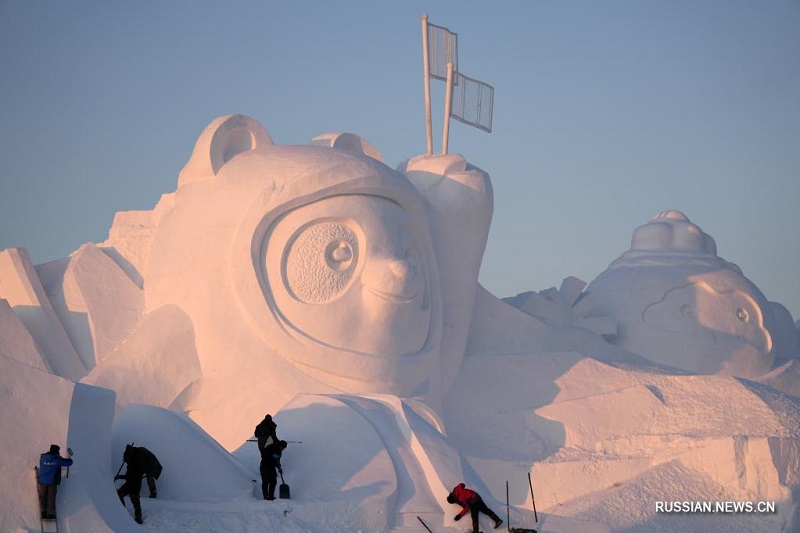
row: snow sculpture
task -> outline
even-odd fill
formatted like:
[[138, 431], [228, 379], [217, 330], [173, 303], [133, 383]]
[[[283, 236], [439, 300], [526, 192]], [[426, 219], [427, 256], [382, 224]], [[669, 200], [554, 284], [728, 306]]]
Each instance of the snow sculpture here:
[[[134, 400], [186, 412], [225, 446], [235, 447], [250, 434], [252, 421], [280, 407], [298, 393], [386, 394], [423, 399], [435, 419], [444, 394], [456, 378], [464, 351], [492, 209], [492, 190], [487, 174], [468, 166], [460, 155], [423, 156], [404, 163], [400, 172], [386, 167], [375, 147], [353, 134], [324, 134], [305, 146], [276, 146], [265, 129], [249, 117], [233, 115], [215, 119], [200, 136], [173, 193], [164, 195], [152, 211], [118, 213], [107, 241], [96, 248], [89, 243], [67, 260], [46, 265], [38, 270], [57, 305], [53, 305], [85, 368], [72, 371], [71, 378], [117, 390], [121, 406]], [[107, 279], [120, 299], [102, 300], [91, 279]]]
[[737, 266], [717, 256], [715, 241], [679, 211], [671, 210], [658, 214], [648, 223], [635, 229], [630, 250], [624, 253], [591, 283], [587, 289], [603, 303], [603, 309], [619, 321], [619, 334], [609, 337], [610, 342], [658, 363], [702, 374], [721, 373], [750, 378], [762, 375], [771, 369], [774, 361], [773, 336], [775, 325], [769, 303], [759, 289], [745, 277]]
[[[551, 529], [569, 531], [627, 530], [662, 523], [649, 500], [779, 500], [782, 508], [761, 529], [796, 531], [798, 400], [771, 388], [799, 394], [797, 325], [783, 305], [768, 301], [737, 267], [717, 257], [714, 240], [677, 211], [664, 212], [636, 231], [629, 249], [591, 284], [567, 277], [559, 289], [524, 293], [504, 303], [476, 283], [493, 210], [490, 178], [457, 155], [415, 157], [391, 170], [374, 147], [354, 134], [327, 133], [305, 146], [276, 146], [264, 128], [248, 117], [233, 115], [214, 120], [201, 135], [173, 193], [164, 195], [153, 210], [118, 213], [105, 244], [87, 243], [67, 258], [34, 267], [23, 249], [0, 250], [0, 351], [4, 356], [0, 382], [17, 415], [30, 417], [18, 391], [73, 383], [87, 401], [67, 402], [71, 389], [65, 387], [59, 413], [75, 409], [57, 431], [82, 445], [99, 430], [105, 451], [80, 504], [99, 516], [80, 515], [123, 532], [126, 517], [108, 486], [111, 448], [142, 436], [166, 449], [178, 465], [189, 439], [202, 446], [203, 462], [219, 465], [190, 473], [179, 493], [197, 500], [233, 498], [238, 508], [260, 460], [254, 446], [243, 443], [265, 412], [273, 412], [285, 435], [305, 441], [284, 458], [294, 483], [321, 508], [332, 508], [363, 530], [409, 530], [421, 515], [438, 530], [455, 526], [442, 507], [448, 489], [463, 480], [489, 499], [503, 499], [504, 481], [532, 472]], [[25, 426], [25, 442], [9, 431], [1, 450], [14, 452], [13, 470], [24, 472], [29, 448], [44, 449], [46, 437]], [[224, 452], [182, 418], [161, 408], [187, 414], [226, 448]], [[687, 374], [683, 371], [758, 376], [755, 381]], [[512, 496], [512, 512], [531, 507], [524, 492]], [[648, 496], [623, 522], [614, 512]], [[91, 422], [94, 411], [103, 413], [103, 428]], [[55, 416], [41, 401], [34, 412]], [[265, 513], [260, 505], [242, 523]], [[285, 515], [266, 529], [285, 527]], [[753, 529], [744, 517], [738, 529]], [[110, 436], [111, 407], [117, 410]]]
[[[139, 213], [117, 217], [108, 245], [134, 269], [132, 279], [142, 278], [146, 318], [166, 308], [179, 310], [193, 328], [193, 343], [201, 375], [177, 394], [168, 407], [188, 414], [230, 451], [238, 447], [251, 432], [255, 420], [290, 403], [297, 394], [391, 395], [398, 414], [384, 416], [377, 424], [391, 434], [415, 434], [412, 429], [390, 430], [400, 412], [415, 412], [434, 432], [443, 428], [439, 413], [443, 396], [456, 379], [463, 357], [492, 210], [492, 191], [488, 176], [457, 155], [417, 157], [402, 164], [400, 172], [389, 169], [372, 146], [352, 134], [325, 134], [308, 146], [277, 146], [259, 123], [238, 114], [215, 119], [200, 136], [190, 159], [180, 175], [178, 190], [162, 199], [148, 218]], [[455, 450], [453, 459], [432, 469], [416, 484], [429, 485], [436, 497], [426, 490], [425, 507], [437, 509], [449, 486], [463, 478]], [[99, 367], [89, 375], [90, 382], [125, 391], [123, 380]], [[397, 524], [413, 518], [408, 504], [397, 509]], [[329, 419], [332, 426], [352, 415], [345, 412]], [[306, 410], [292, 415], [304, 419], [310, 416]]]
[[[192, 159], [182, 173], [174, 207], [156, 229], [145, 280], [145, 292], [149, 308], [179, 302], [195, 326], [199, 357], [205, 375], [239, 373], [241, 369], [269, 358], [264, 347], [283, 357], [285, 361], [333, 387], [353, 392], [385, 391], [411, 396], [432, 373], [440, 336], [441, 302], [433, 253], [422, 201], [405, 178], [371, 159], [347, 151], [309, 146], [279, 147], [267, 142], [267, 133], [253, 120], [237, 116], [214, 121], [198, 140]], [[246, 134], [263, 140], [255, 146], [240, 141]], [[216, 149], [229, 160], [213, 162]], [[196, 212], [205, 212], [201, 228], [197, 226]], [[230, 353], [231, 342], [244, 348]], [[214, 280], [199, 290], [198, 282]]]

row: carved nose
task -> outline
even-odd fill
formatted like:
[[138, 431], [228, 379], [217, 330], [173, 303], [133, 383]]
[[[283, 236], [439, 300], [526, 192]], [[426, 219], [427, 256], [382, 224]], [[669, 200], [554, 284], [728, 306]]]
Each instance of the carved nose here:
[[401, 260], [395, 260], [389, 263], [389, 269], [391, 272], [397, 279], [405, 281], [409, 277], [410, 273], [410, 267], [407, 261]]

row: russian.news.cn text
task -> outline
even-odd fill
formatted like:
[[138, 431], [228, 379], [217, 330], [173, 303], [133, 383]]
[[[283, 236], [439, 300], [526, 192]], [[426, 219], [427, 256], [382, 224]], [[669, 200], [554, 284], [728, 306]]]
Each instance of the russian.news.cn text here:
[[774, 501], [759, 501], [757, 502], [745, 501], [655, 501], [655, 509], [657, 513], [710, 514], [717, 513], [726, 514], [771, 514], [776, 512], [776, 506]]

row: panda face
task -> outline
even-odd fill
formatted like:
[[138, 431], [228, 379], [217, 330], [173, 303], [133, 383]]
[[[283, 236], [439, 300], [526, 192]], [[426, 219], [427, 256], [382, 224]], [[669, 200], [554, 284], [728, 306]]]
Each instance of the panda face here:
[[366, 195], [342, 195], [328, 198], [294, 209], [278, 219], [267, 233], [262, 249], [264, 270], [278, 312], [287, 326], [308, 339], [339, 349], [381, 356], [400, 356], [418, 353], [425, 345], [431, 326], [430, 282], [424, 251], [431, 246], [420, 240], [429, 239], [427, 229], [422, 227], [397, 204], [385, 198]]

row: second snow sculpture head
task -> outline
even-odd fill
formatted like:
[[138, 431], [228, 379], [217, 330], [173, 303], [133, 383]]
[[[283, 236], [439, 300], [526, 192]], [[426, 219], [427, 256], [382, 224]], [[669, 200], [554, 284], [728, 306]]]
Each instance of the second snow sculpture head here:
[[[470, 314], [457, 319], [463, 323], [464, 339], [452, 339], [442, 333], [451, 293], [475, 291], [491, 213], [491, 189], [486, 174], [467, 167], [461, 156], [447, 156], [447, 165], [437, 160], [439, 179], [447, 182], [448, 175], [467, 176], [478, 184], [483, 234], [464, 246], [460, 272], [447, 272], [456, 281], [442, 285], [439, 265], [453, 260], [436, 249], [437, 230], [432, 232], [429, 220], [447, 200], [412, 185], [412, 168], [405, 175], [384, 165], [370, 146], [347, 135], [344, 150], [331, 138], [326, 146], [276, 146], [264, 128], [248, 117], [233, 114], [213, 121], [200, 136], [189, 162], [179, 176], [179, 189], [172, 195], [165, 195], [155, 211], [162, 211], [148, 254], [144, 284], [148, 309], [177, 304], [191, 317], [198, 354], [204, 377], [275, 373], [269, 385], [283, 401], [296, 392], [342, 391], [352, 393], [388, 393], [406, 397], [440, 395], [460, 365]], [[451, 238], [462, 243], [457, 228]]]
[[774, 361], [773, 336], [776, 327], [772, 315], [772, 306], [757, 287], [745, 277], [737, 266], [718, 257], [714, 239], [694, 224], [681, 211], [664, 211], [634, 231], [630, 249], [614, 262], [590, 284], [588, 290], [600, 297], [609, 313], [619, 320], [619, 334], [610, 340], [616, 344], [659, 363], [702, 374], [722, 373], [745, 377], [757, 377], [770, 370]]

